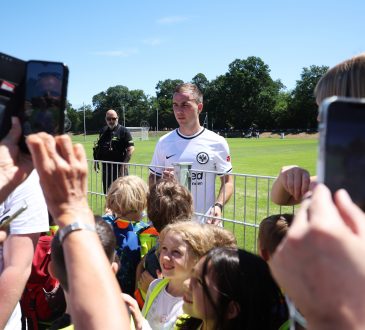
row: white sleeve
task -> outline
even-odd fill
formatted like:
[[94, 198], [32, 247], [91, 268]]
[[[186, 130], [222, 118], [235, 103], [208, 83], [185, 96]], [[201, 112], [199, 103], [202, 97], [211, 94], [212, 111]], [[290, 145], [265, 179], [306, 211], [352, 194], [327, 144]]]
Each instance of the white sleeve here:
[[221, 142], [218, 146], [218, 150], [216, 150], [216, 162], [215, 167], [216, 165], [216, 171], [223, 173], [228, 173], [232, 171], [232, 167], [230, 153], [229, 147], [227, 141], [223, 138], [221, 138]]
[[49, 230], [49, 224], [47, 207], [39, 181], [39, 177], [37, 172], [33, 170], [29, 177], [12, 192], [5, 201], [3, 205], [5, 207], [2, 209], [10, 215], [19, 209], [26, 201], [27, 209], [16, 218], [10, 225], [10, 234], [28, 234], [32, 233], [45, 232]]

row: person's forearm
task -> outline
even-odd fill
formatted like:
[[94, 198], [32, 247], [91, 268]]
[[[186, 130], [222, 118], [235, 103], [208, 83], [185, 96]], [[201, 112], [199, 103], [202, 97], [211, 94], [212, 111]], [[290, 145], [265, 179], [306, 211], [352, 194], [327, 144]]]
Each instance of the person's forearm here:
[[84, 230], [74, 232], [67, 236], [63, 243], [63, 246], [69, 281], [69, 288], [72, 305], [72, 319], [76, 328], [85, 329], [126, 329], [130, 327], [130, 322], [126, 308], [120, 294], [121, 291], [104, 252], [96, 233], [91, 232]]
[[16, 305], [19, 301], [23, 292], [26, 283], [29, 277], [31, 269], [30, 267], [27, 269], [22, 269], [15, 266], [6, 267], [0, 277], [0, 311], [1, 309], [0, 318], [0, 329], [4, 329]]
[[228, 202], [231, 197], [233, 193], [233, 181], [232, 176], [228, 176], [228, 178], [224, 178], [220, 180], [222, 180], [222, 182], [218, 195], [216, 199], [216, 202], [220, 203], [223, 205], [224, 205]]

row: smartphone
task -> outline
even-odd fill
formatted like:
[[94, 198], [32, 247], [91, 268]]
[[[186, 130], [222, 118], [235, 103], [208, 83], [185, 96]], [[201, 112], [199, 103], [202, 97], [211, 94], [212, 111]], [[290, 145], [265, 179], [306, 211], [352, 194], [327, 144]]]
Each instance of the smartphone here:
[[23, 127], [23, 132], [25, 136], [37, 132], [46, 132], [52, 135], [56, 135], [64, 133], [64, 124], [66, 104], [68, 73], [68, 68], [63, 63], [31, 60], [27, 62], [26, 66], [24, 86], [24, 110], [21, 119]]
[[0, 221], [0, 230], [5, 230], [10, 224], [13, 220], [17, 218], [20, 214], [26, 210], [28, 206], [27, 205], [25, 202], [15, 213], [11, 214], [13, 215], [3, 217]]
[[23, 111], [19, 115], [22, 126], [23, 136], [20, 142], [20, 146], [23, 151], [28, 151], [25, 142], [25, 137], [30, 134], [40, 132], [45, 132], [52, 135], [64, 134], [64, 130], [67, 90], [68, 76], [69, 71], [65, 64], [58, 62], [38, 61], [32, 60], [27, 62], [25, 73], [23, 93], [24, 97]]
[[22, 105], [22, 101], [18, 94], [21, 94], [20, 88], [24, 78], [26, 62], [6, 54], [0, 53], [0, 140], [7, 134], [11, 127], [11, 116], [17, 114]]
[[320, 108], [319, 139], [319, 152], [317, 168], [318, 181], [323, 183], [330, 189], [332, 193], [342, 188], [346, 189], [355, 203], [365, 211], [365, 99], [361, 99], [338, 97], [332, 97], [323, 101]]

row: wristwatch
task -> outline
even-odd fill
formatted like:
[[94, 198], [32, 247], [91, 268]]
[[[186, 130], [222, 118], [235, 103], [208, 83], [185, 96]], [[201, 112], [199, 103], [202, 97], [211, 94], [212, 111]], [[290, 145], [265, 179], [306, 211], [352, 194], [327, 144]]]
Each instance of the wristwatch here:
[[218, 202], [217, 201], [214, 205], [214, 206], [218, 206], [222, 212], [223, 209], [223, 204], [222, 204]]
[[70, 224], [59, 230], [59, 239], [61, 243], [62, 244], [67, 235], [73, 232], [74, 231], [82, 230], [86, 230], [94, 232], [96, 232], [96, 230], [95, 225], [88, 224], [81, 222], [77, 221], [71, 224]]

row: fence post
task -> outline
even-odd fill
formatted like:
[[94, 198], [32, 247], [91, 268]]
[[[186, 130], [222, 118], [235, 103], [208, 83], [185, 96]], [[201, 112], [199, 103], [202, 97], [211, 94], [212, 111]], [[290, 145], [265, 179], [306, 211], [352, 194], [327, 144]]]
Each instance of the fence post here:
[[175, 176], [179, 183], [184, 186], [190, 191], [191, 191], [191, 178], [190, 171], [192, 167], [193, 162], [179, 162], [177, 163], [173, 163]]

